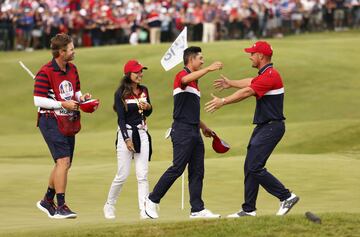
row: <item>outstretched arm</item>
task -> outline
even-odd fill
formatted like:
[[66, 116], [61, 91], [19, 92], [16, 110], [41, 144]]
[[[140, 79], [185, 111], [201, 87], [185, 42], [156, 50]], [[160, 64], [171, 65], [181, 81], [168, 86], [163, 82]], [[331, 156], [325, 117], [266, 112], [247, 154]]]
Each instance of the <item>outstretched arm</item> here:
[[214, 80], [214, 84], [213, 84], [215, 89], [219, 89], [219, 91], [222, 91], [223, 89], [234, 88], [240, 88], [238, 89], [244, 88], [250, 86], [251, 82], [253, 78], [247, 78], [239, 80], [231, 80], [224, 76], [225, 75], [221, 75], [220, 74], [221, 78]]
[[255, 91], [250, 87], [245, 87], [247, 88], [240, 89], [232, 94], [232, 95], [222, 98], [217, 97], [212, 94], [210, 95], [214, 98], [213, 99], [205, 104], [205, 108], [206, 112], [214, 112], [223, 106], [227, 104], [235, 103], [243, 100], [253, 95], [255, 95]]
[[182, 84], [186, 84], [185, 85], [193, 81], [197, 80], [209, 72], [222, 69], [223, 65], [223, 63], [218, 61], [213, 63], [207, 67], [191, 73], [185, 76], [181, 79]]

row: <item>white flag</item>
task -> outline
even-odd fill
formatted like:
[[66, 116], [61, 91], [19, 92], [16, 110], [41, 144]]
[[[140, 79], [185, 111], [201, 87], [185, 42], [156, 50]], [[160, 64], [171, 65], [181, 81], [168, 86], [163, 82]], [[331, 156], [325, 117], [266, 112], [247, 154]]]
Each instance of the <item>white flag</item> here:
[[187, 40], [187, 28], [186, 26], [176, 39], [171, 46], [167, 51], [161, 60], [161, 64], [166, 71], [170, 70], [171, 69], [183, 61], [183, 54], [184, 50], [188, 47]]

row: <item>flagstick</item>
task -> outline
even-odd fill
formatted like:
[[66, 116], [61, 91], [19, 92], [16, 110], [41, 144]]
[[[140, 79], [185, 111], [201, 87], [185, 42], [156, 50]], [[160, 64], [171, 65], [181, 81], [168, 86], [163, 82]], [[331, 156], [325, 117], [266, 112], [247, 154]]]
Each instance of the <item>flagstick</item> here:
[[20, 66], [33, 78], [31, 79], [35, 79], [35, 75], [29, 70], [31, 69], [28, 69], [22, 61], [19, 61]]
[[181, 209], [184, 210], [184, 173], [183, 171], [182, 178], [182, 187], [181, 202]]
[[[183, 53], [186, 48], [188, 48], [187, 35], [187, 27], [185, 27], [182, 31], [177, 37], [165, 54], [160, 61], [161, 64], [165, 70], [166, 71], [167, 71], [174, 67], [183, 61]], [[184, 171], [182, 175], [181, 194], [181, 209], [184, 210]], [[168, 135], [166, 132], [165, 139], [166, 137], [167, 139]]]

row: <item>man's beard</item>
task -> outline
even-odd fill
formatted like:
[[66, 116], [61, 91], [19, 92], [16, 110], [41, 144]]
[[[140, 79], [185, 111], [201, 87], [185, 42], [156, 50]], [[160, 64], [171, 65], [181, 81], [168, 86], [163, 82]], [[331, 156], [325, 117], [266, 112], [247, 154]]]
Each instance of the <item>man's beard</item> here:
[[70, 61], [74, 60], [74, 55], [72, 55], [65, 58], [66, 63], [67, 62], [71, 62]]

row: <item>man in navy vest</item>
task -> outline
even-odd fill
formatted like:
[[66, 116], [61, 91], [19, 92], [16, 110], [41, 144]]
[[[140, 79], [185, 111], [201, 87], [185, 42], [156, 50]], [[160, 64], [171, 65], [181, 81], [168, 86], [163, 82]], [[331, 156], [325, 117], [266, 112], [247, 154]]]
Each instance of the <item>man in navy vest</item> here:
[[201, 196], [202, 192], [204, 173], [204, 144], [200, 132], [200, 128], [205, 137], [211, 137], [212, 130], [207, 127], [200, 119], [200, 90], [198, 84], [199, 79], [208, 73], [214, 71], [221, 69], [223, 65], [221, 62], [215, 62], [206, 68], [201, 68], [204, 62], [200, 47], [189, 47], [184, 52], [183, 58], [185, 67], [175, 77], [173, 90], [174, 104], [172, 131], [170, 133], [173, 145], [173, 165], [166, 170], [155, 186], [153, 190], [145, 200], [145, 212], [151, 218], [155, 219], [159, 217], [156, 207], [177, 178], [182, 174], [188, 164], [189, 187], [191, 210], [190, 218], [218, 218], [221, 216], [213, 213], [204, 207], [204, 203]]
[[230, 88], [238, 88], [240, 89], [231, 95], [224, 98], [219, 98], [212, 95], [214, 99], [206, 103], [205, 111], [209, 112], [213, 112], [225, 105], [241, 101], [251, 96], [256, 96], [256, 108], [253, 123], [257, 125], [254, 130], [247, 148], [247, 154], [244, 165], [245, 185], [245, 200], [240, 211], [227, 216], [233, 218], [245, 216], [256, 216], [256, 201], [260, 184], [267, 192], [280, 199], [280, 208], [276, 215], [285, 215], [299, 201], [299, 197], [292, 193], [276, 178], [265, 168], [266, 162], [274, 149], [285, 133], [285, 128], [283, 111], [284, 89], [281, 77], [271, 62], [273, 51], [270, 45], [264, 41], [258, 41], [251, 47], [245, 49], [245, 52], [250, 53], [250, 58], [253, 67], [258, 69], [258, 75], [253, 78], [247, 78], [240, 80], [230, 80], [224, 76], [214, 82], [214, 86], [220, 90]]

